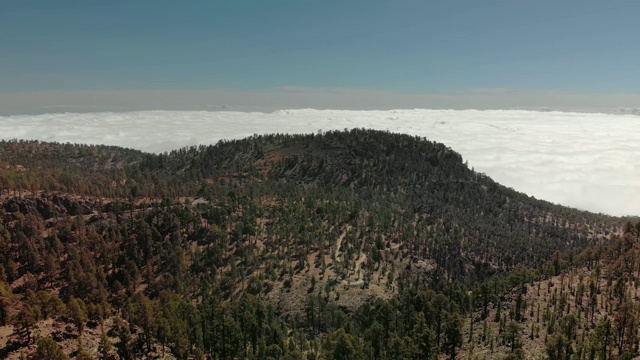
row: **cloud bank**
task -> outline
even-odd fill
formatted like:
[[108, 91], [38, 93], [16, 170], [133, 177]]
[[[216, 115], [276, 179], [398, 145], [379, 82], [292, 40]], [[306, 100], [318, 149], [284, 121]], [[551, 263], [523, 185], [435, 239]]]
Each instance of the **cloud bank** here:
[[161, 152], [188, 145], [213, 144], [222, 139], [242, 138], [253, 134], [284, 133], [303, 133], [361, 127], [422, 136], [445, 144], [460, 153], [476, 171], [484, 172], [498, 182], [541, 199], [586, 210], [617, 215], [640, 215], [640, 116], [509, 110], [409, 110], [363, 111], [301, 109], [276, 111], [271, 113], [215, 111], [159, 111], [111, 112], [0, 116], [0, 138], [117, 145], [153, 152]]

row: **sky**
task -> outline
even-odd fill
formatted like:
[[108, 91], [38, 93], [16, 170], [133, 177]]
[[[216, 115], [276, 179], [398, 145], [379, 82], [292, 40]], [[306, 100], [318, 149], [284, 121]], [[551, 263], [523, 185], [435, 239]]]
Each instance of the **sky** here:
[[[202, 109], [207, 106], [263, 109], [305, 107], [331, 107], [352, 108], [355, 100], [360, 108], [428, 107], [439, 108], [532, 108], [548, 106], [559, 109], [637, 107], [640, 99], [640, 69], [637, 65], [640, 2], [591, 0], [541, 1], [383, 1], [371, 0], [329, 1], [267, 1], [263, 0], [207, 1], [125, 1], [59, 0], [55, 1], [5, 0], [0, 3], [0, 114], [35, 113], [66, 110], [89, 111], [96, 110]], [[317, 95], [329, 92], [348, 92], [352, 97], [342, 103]], [[194, 91], [203, 98], [197, 102], [191, 101]], [[165, 102], [167, 92], [171, 93], [172, 102]], [[91, 101], [79, 99], [90, 95]], [[311, 98], [301, 102], [299, 96]]]

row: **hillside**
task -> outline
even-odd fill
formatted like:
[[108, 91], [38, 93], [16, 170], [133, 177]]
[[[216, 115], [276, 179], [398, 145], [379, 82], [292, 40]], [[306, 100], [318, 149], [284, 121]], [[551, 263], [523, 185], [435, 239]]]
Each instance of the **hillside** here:
[[523, 279], [520, 283], [497, 297], [477, 297], [477, 308], [466, 320], [465, 336], [468, 340], [460, 354], [460, 358], [475, 359], [505, 358], [511, 356], [524, 356], [535, 359], [630, 359], [638, 357], [640, 314], [638, 286], [640, 273], [638, 259], [640, 223], [634, 224], [629, 223], [621, 236], [617, 235], [610, 241], [603, 241], [583, 251], [568, 263], [568, 259], [561, 256], [549, 262], [549, 266], [560, 263], [554, 274], [543, 279]]
[[158, 155], [111, 147], [14, 141], [0, 143], [1, 185], [0, 242], [5, 250], [0, 261], [0, 353], [12, 358], [35, 351], [38, 337], [52, 336], [68, 354], [79, 357], [86, 352], [98, 358], [137, 358], [158, 356], [232, 358], [425, 358], [454, 353], [470, 344], [462, 338], [464, 321], [477, 310], [476, 289], [483, 289], [485, 299], [500, 298], [517, 284], [559, 275], [584, 249], [605, 244], [620, 231], [627, 220], [579, 211], [537, 200], [500, 185], [467, 167], [458, 153], [440, 144], [416, 137], [365, 130], [319, 134], [255, 136], [247, 139], [182, 149]]

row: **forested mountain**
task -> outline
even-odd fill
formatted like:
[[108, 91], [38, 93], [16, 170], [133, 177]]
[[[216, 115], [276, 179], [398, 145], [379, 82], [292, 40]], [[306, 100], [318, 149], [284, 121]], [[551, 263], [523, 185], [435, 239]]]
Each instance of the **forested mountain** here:
[[[417, 359], [474, 355], [473, 347], [492, 346], [483, 356], [524, 356], [522, 347], [510, 345], [512, 351], [499, 351], [509, 343], [489, 343], [490, 323], [481, 344], [472, 330], [477, 321], [496, 318], [496, 335], [508, 328], [499, 309], [510, 307], [514, 292], [542, 279], [553, 279], [594, 260], [584, 255], [619, 241], [626, 220], [575, 210], [535, 199], [501, 185], [467, 167], [459, 154], [443, 145], [421, 138], [366, 129], [303, 135], [269, 135], [188, 148], [158, 155], [114, 147], [13, 141], [0, 142], [0, 247], [0, 334], [0, 357], [37, 357], [44, 352], [79, 358], [346, 359]], [[520, 310], [508, 314], [515, 325], [526, 321]]]

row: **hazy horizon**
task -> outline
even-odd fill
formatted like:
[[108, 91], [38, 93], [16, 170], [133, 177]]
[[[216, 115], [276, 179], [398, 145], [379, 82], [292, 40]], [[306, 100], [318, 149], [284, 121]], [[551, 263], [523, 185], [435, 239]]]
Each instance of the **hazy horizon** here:
[[72, 112], [115, 112], [160, 110], [173, 111], [248, 111], [271, 112], [283, 109], [354, 110], [430, 109], [476, 110], [520, 110], [631, 114], [640, 114], [640, 94], [573, 93], [557, 91], [537, 91], [498, 89], [475, 89], [426, 93], [402, 93], [368, 89], [314, 88], [284, 87], [283, 88], [251, 91], [229, 90], [153, 90], [136, 91], [130, 90], [104, 91], [98, 90], [76, 91], [41, 91], [17, 93], [0, 93], [0, 116]]

